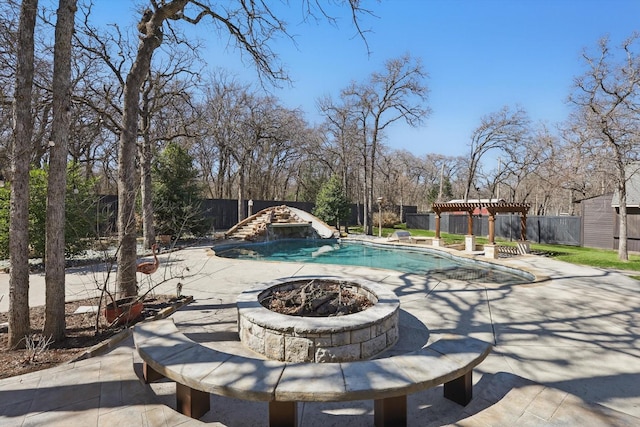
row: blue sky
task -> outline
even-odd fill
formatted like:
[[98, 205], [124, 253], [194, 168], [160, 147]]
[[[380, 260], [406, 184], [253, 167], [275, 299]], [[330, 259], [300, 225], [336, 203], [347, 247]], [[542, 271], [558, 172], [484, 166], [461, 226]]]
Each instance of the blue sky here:
[[[293, 88], [270, 89], [286, 106], [303, 108], [310, 123], [320, 121], [315, 105], [318, 98], [327, 94], [334, 96], [351, 81], [364, 81], [372, 72], [382, 70], [384, 61], [408, 53], [421, 59], [428, 74], [430, 116], [422, 127], [414, 129], [404, 125], [395, 125], [388, 133], [386, 143], [393, 148], [407, 150], [418, 156], [433, 153], [453, 156], [466, 155], [471, 134], [479, 124], [482, 116], [498, 110], [505, 105], [523, 107], [532, 119], [553, 126], [567, 118], [569, 107], [565, 102], [574, 80], [583, 70], [580, 56], [584, 48], [594, 49], [600, 37], [608, 35], [616, 45], [640, 28], [640, 0], [384, 0], [380, 2], [364, 0], [364, 4], [377, 16], [363, 18], [362, 27], [371, 31], [367, 34], [370, 56], [346, 14], [341, 15], [336, 27], [324, 22], [301, 23], [301, 8], [292, 6], [286, 12], [290, 33], [296, 35], [297, 47], [285, 39], [273, 45], [293, 80]], [[254, 69], [239, 59], [239, 53], [227, 47], [227, 38], [220, 40], [208, 25], [199, 26], [194, 31], [207, 47], [203, 56], [211, 68], [223, 67], [243, 82], [256, 82]], [[108, 22], [137, 22], [138, 18], [131, 18], [132, 3], [124, 0], [97, 0], [95, 12]], [[290, 5], [297, 5], [299, 0], [289, 0]], [[279, 0], [272, 0], [279, 7]]]

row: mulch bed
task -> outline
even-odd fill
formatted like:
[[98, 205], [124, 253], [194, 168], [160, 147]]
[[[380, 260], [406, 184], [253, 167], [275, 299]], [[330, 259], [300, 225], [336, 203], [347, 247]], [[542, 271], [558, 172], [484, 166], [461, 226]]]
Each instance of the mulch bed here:
[[[8, 336], [6, 328], [0, 333], [0, 379], [14, 376], [52, 367], [75, 359], [91, 347], [112, 337], [124, 329], [124, 326], [109, 326], [104, 317], [101, 309], [99, 317], [95, 312], [74, 314], [77, 308], [81, 306], [98, 306], [98, 298], [92, 298], [65, 303], [66, 337], [63, 341], [47, 344], [47, 339], [42, 337], [45, 313], [45, 306], [30, 307], [30, 318], [32, 334], [29, 341], [34, 347], [30, 349], [22, 349], [12, 350], [7, 347]], [[156, 315], [161, 310], [180, 302], [174, 296], [159, 295], [145, 299], [144, 304], [144, 310], [139, 320]], [[0, 313], [0, 323], [8, 322], [8, 313]]]

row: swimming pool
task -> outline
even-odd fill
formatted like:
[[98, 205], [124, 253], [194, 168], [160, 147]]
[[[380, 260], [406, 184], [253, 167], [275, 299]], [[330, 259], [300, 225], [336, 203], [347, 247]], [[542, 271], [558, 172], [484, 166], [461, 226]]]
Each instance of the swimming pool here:
[[442, 279], [452, 279], [509, 284], [529, 283], [533, 280], [532, 276], [488, 263], [482, 263], [454, 257], [446, 253], [426, 249], [408, 249], [392, 248], [369, 243], [351, 242], [332, 240], [299, 240], [282, 240], [260, 243], [246, 243], [216, 247], [215, 252], [217, 256], [236, 259], [311, 263], [358, 266], [387, 269], [408, 273], [423, 274]]

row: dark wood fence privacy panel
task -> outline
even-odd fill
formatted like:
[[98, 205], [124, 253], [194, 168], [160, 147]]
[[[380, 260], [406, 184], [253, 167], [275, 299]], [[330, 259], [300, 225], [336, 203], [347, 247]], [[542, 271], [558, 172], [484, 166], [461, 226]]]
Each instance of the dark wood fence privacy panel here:
[[[527, 239], [532, 242], [540, 243], [561, 244], [577, 246], [581, 245], [581, 217], [577, 216], [527, 216]], [[512, 240], [520, 240], [520, 215], [497, 214], [495, 223], [496, 237]], [[441, 232], [456, 234], [467, 234], [467, 214], [450, 214], [444, 213], [441, 218]], [[426, 214], [407, 214], [407, 228], [435, 230], [435, 214], [430, 213]], [[474, 215], [473, 222], [473, 233], [477, 236], [488, 236], [488, 215]]]
[[[234, 199], [203, 199], [200, 206], [203, 215], [211, 220], [215, 230], [225, 230], [231, 228], [239, 222], [238, 215], [238, 201]], [[97, 235], [108, 235], [117, 232], [117, 217], [118, 201], [117, 196], [99, 196], [96, 208], [97, 220], [96, 218]], [[251, 211], [249, 207], [249, 200], [243, 201], [245, 215], [254, 214], [268, 207], [286, 205], [309, 212], [313, 212], [315, 204], [310, 202], [276, 201], [252, 200]], [[352, 226], [361, 225], [363, 221], [363, 205], [352, 204], [351, 209], [351, 214], [347, 225]], [[402, 216], [406, 221], [406, 215], [417, 213], [417, 206], [406, 206], [383, 206], [383, 211], [392, 211], [399, 215], [402, 211]], [[379, 207], [375, 203], [373, 207], [376, 212]]]

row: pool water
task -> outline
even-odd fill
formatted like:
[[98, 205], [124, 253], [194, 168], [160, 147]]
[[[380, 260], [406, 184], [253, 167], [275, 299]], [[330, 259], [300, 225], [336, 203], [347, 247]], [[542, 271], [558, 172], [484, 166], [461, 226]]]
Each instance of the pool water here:
[[360, 243], [314, 240], [278, 240], [273, 242], [234, 245], [215, 248], [216, 255], [221, 257], [250, 260], [297, 262], [357, 266], [379, 268], [414, 274], [424, 274], [436, 278], [514, 284], [531, 282], [532, 278], [524, 274], [517, 274], [487, 263], [482, 264], [448, 256], [442, 256], [433, 251], [390, 248]]

